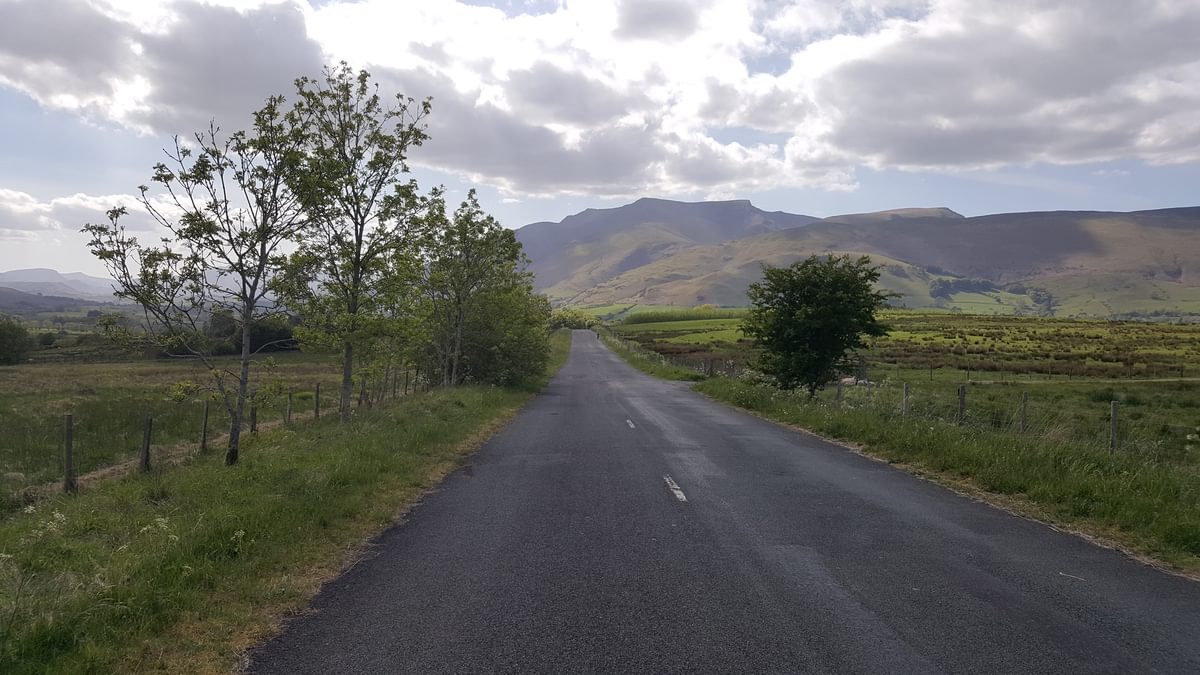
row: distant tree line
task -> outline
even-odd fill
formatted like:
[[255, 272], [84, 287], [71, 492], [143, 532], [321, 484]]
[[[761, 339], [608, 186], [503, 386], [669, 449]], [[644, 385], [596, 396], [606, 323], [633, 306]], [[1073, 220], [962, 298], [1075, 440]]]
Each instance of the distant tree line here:
[[[424, 121], [431, 111], [431, 100], [382, 96], [366, 70], [354, 71], [345, 62], [325, 69], [321, 77], [296, 79], [294, 102], [272, 95], [254, 115], [251, 130], [224, 134], [215, 122], [186, 142], [177, 137], [151, 176], [156, 189], [140, 186], [140, 203], [167, 235], [156, 243], [140, 243], [123, 226], [124, 206], [110, 210], [107, 223], [85, 225], [90, 248], [117, 282], [119, 296], [138, 302], [146, 318], [140, 332], [109, 323], [103, 327], [118, 339], [151, 344], [166, 353], [200, 358], [212, 374], [211, 388], [231, 419], [226, 463], [236, 463], [246, 399], [253, 389], [255, 354], [284, 346], [334, 351], [342, 355], [339, 419], [350, 421], [354, 392], [385, 380], [399, 369], [417, 368], [441, 385], [516, 382], [542, 372], [548, 355], [549, 302], [533, 292], [527, 259], [514, 235], [481, 209], [474, 191], [451, 213], [441, 187], [423, 193], [409, 176], [409, 153], [428, 139]], [[234, 367], [214, 358], [227, 352], [238, 355]]]
[[980, 293], [993, 292], [997, 290], [995, 284], [987, 279], [977, 278], [956, 278], [952, 279], [934, 279], [930, 284], [930, 296], [934, 298], [940, 298], [949, 299], [954, 293]]

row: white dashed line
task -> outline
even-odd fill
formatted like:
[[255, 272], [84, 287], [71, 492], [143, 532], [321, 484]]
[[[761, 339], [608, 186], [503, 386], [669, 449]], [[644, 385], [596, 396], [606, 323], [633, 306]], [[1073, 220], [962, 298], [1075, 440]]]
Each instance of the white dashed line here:
[[686, 502], [687, 500], [686, 496], [676, 482], [668, 475], [664, 475], [664, 480], [668, 487], [679, 501]]
[[631, 420], [627, 419], [625, 420], [628, 426], [632, 429], [636, 428], [634, 423]]

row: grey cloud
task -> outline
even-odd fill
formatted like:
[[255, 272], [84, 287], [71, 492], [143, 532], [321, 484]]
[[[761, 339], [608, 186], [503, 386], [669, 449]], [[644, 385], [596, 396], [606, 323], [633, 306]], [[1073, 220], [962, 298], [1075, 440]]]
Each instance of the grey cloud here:
[[700, 111], [700, 115], [705, 121], [718, 126], [743, 126], [771, 133], [792, 132], [814, 109], [812, 103], [798, 93], [776, 86], [764, 92], [742, 91], [733, 86], [710, 78], [706, 84], [707, 101]]
[[688, 0], [624, 0], [619, 4], [616, 36], [631, 39], [676, 40], [685, 38], [694, 33], [698, 27], [698, 10], [695, 3]]
[[176, 5], [180, 16], [166, 35], [144, 37], [144, 69], [153, 86], [148, 111], [137, 119], [159, 131], [187, 134], [206, 127], [211, 119], [229, 130], [249, 125], [251, 112], [258, 109], [268, 96], [279, 94], [289, 95], [294, 91], [293, 82], [299, 75], [318, 75], [325, 62], [319, 44], [308, 38], [302, 13], [292, 4], [267, 5], [245, 13], [227, 8], [189, 3]]
[[569, 72], [542, 60], [529, 69], [516, 71], [511, 74], [505, 91], [520, 112], [526, 112], [546, 122], [565, 122], [588, 125], [601, 123], [623, 115], [632, 110], [645, 107], [644, 97], [634, 95], [624, 96], [603, 83], [580, 74]]
[[[1138, 141], [1142, 128], [1174, 119], [1180, 109], [1195, 109], [1200, 103], [1200, 92], [1152, 100], [1139, 90], [1159, 79], [1171, 80], [1171, 69], [1200, 62], [1200, 6], [1170, 14], [1141, 3], [1059, 4], [1028, 3], [995, 6], [1010, 14], [1013, 25], [1001, 22], [1002, 13], [994, 11], [967, 21], [963, 30], [901, 40], [867, 59], [849, 62], [828, 75], [819, 86], [816, 99], [837, 123], [828, 141], [843, 151], [881, 164], [913, 166], [981, 165], [1035, 161], [1078, 162], [1133, 156], [1148, 157], [1159, 151]], [[1028, 12], [1048, 12], [1037, 17], [1042, 30], [1026, 32], [1014, 28]], [[1176, 153], [1194, 157], [1200, 148], [1175, 146]]]
[[413, 151], [412, 160], [416, 164], [463, 174], [480, 175], [509, 189], [524, 192], [584, 192], [596, 194], [627, 194], [646, 184], [662, 151], [656, 129], [616, 125], [602, 126], [585, 133], [578, 148], [568, 148], [558, 134], [513, 112], [506, 111], [486, 103], [476, 103], [477, 92], [458, 93], [450, 79], [426, 70], [396, 70], [380, 69], [374, 72], [385, 89], [398, 90], [415, 97], [433, 96], [433, 111], [429, 118], [430, 139], [424, 146]]
[[87, 3], [69, 0], [26, 0], [0, 2], [0, 76], [22, 86], [40, 98], [66, 92], [81, 98], [113, 95], [113, 79], [126, 74], [136, 58], [131, 46], [137, 34], [130, 26], [107, 17]]

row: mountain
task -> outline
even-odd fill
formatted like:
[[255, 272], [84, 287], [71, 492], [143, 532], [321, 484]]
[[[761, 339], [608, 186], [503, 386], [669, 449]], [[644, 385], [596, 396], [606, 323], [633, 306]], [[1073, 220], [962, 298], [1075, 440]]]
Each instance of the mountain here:
[[[1194, 207], [1124, 213], [1073, 211], [1016, 213], [966, 217], [947, 209], [906, 209], [788, 221], [785, 214], [770, 214], [774, 222], [793, 225], [709, 243], [695, 240], [651, 250], [631, 264], [605, 266], [585, 249], [572, 252], [570, 266], [590, 273], [573, 277], [570, 284], [540, 277], [539, 269], [556, 269], [563, 261], [562, 246], [547, 245], [537, 230], [526, 233], [539, 287], [559, 303], [586, 304], [630, 303], [692, 305], [702, 303], [744, 305], [747, 285], [761, 277], [761, 264], [785, 265], [812, 254], [841, 253], [868, 255], [884, 268], [880, 285], [900, 294], [903, 304], [913, 307], [944, 307], [995, 313], [1018, 311], [1105, 316], [1158, 312], [1200, 312], [1200, 209]], [[609, 228], [601, 213], [593, 215], [588, 227], [593, 234]], [[643, 226], [620, 223], [623, 232], [644, 233]], [[674, 222], [682, 240], [689, 230], [683, 219]], [[658, 222], [672, 220], [669, 213], [659, 213]], [[548, 257], [539, 261], [535, 249]], [[723, 232], [736, 235], [736, 227]]]
[[618, 275], [691, 248], [804, 226], [819, 220], [815, 217], [759, 210], [746, 200], [693, 203], [644, 198], [624, 206], [607, 209], [589, 209], [556, 223], [537, 222], [518, 229], [516, 233], [530, 258], [539, 288], [555, 298], [567, 299]]
[[51, 269], [41, 268], [34, 268], [0, 272], [0, 286], [31, 294], [38, 294], [104, 302], [116, 302], [113, 293], [111, 280], [82, 273], [61, 273]]
[[103, 307], [102, 303], [91, 300], [69, 297], [28, 293], [6, 287], [0, 285], [0, 314], [28, 315], [43, 312], [67, 312], [87, 308], [99, 308]]

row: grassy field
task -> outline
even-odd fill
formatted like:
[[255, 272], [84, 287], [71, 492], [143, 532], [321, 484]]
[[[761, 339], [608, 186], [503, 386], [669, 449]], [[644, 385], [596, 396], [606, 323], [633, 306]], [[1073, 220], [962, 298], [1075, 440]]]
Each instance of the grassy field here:
[[[890, 335], [876, 340], [866, 354], [869, 362], [914, 368], [955, 369], [992, 372], [996, 377], [1027, 374], [1054, 377], [1099, 377], [1117, 379], [1156, 379], [1200, 376], [1200, 325], [975, 315], [944, 312], [891, 310], [883, 313], [882, 318], [891, 328]], [[656, 322], [620, 323], [613, 329], [664, 353], [695, 354], [702, 359], [705, 351], [737, 349], [749, 355], [749, 347], [738, 330], [740, 317], [692, 319], [684, 312], [676, 312], [673, 319], [662, 315]]]
[[[156, 360], [114, 363], [41, 363], [0, 368], [0, 471], [3, 475], [0, 515], [22, 505], [22, 489], [61, 479], [63, 467], [63, 415], [73, 414], [76, 472], [86, 473], [129, 458], [140, 448], [146, 415], [154, 417], [153, 445], [160, 448], [200, 441], [205, 396], [180, 388], [180, 382], [207, 382], [208, 375], [196, 361]], [[313, 416], [315, 386], [321, 383], [323, 411], [335, 413], [341, 368], [332, 357], [291, 352], [263, 360], [256, 399], [260, 424], [268, 425], [285, 417], [286, 392], [293, 391], [293, 415], [297, 418]], [[228, 417], [221, 405], [210, 402], [210, 439], [228, 431]]]
[[[870, 385], [825, 388], [816, 399], [774, 389], [751, 369], [757, 354], [737, 329], [738, 318], [712, 318], [620, 324], [611, 327], [629, 355], [705, 380], [696, 387], [715, 398], [828, 435], [868, 445], [869, 452], [1025, 502], [1033, 515], [1078, 526], [1197, 573], [1200, 566], [1200, 325], [979, 316], [953, 313], [890, 311], [883, 317], [894, 329], [865, 352], [861, 372]], [[1110, 452], [1113, 401], [1117, 401], [1116, 452]], [[959, 417], [961, 389], [964, 414]]]
[[[247, 441], [241, 464], [225, 468], [216, 455], [198, 456], [180, 467], [106, 481], [74, 497], [61, 496], [27, 507], [0, 524], [0, 673], [172, 672], [203, 673], [236, 671], [242, 650], [270, 635], [283, 615], [302, 609], [322, 582], [353, 561], [361, 543], [391, 523], [539, 389], [544, 380], [523, 388], [465, 387], [407, 397], [364, 412], [350, 426], [337, 425], [332, 415], [316, 423], [272, 428]], [[553, 339], [552, 369], [565, 362], [570, 334], [562, 332]]]

